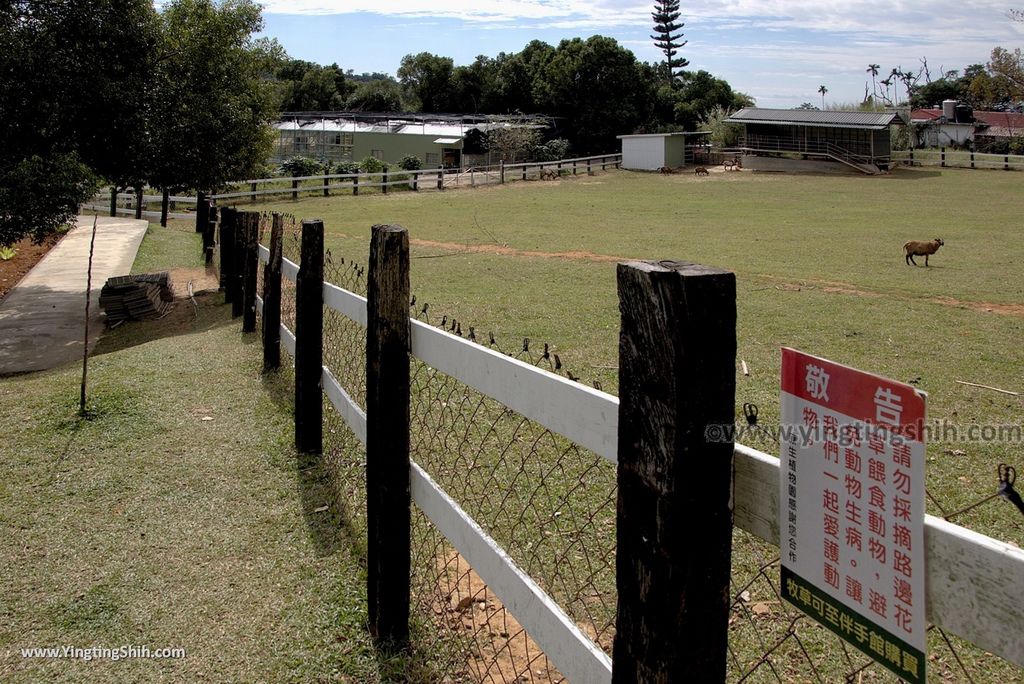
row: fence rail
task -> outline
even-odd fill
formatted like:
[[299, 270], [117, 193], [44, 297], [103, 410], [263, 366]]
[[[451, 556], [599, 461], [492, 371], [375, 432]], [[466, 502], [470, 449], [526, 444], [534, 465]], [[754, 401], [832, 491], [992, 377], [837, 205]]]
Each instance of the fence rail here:
[[[526, 363], [412, 318], [410, 352], [411, 356], [590, 451], [614, 464], [618, 455], [620, 399]], [[1024, 640], [1020, 639], [1023, 617], [1016, 597], [1024, 595], [1024, 550], [932, 516], [926, 516], [925, 529], [928, 617], [932, 623], [1020, 667], [1024, 667]], [[516, 562], [421, 466], [411, 461], [409, 476], [413, 500], [494, 592], [564, 676], [575, 682], [609, 682], [612, 678], [612, 661], [604, 649], [568, 615], [555, 599]], [[779, 543], [779, 459], [764, 452], [737, 444], [733, 451], [733, 510], [735, 526], [777, 548]], [[361, 443], [367, 440], [367, 414], [325, 363], [318, 378], [331, 405]], [[365, 329], [369, 325], [368, 298], [326, 281], [322, 282], [323, 306]], [[300, 264], [283, 258], [280, 269], [282, 277], [294, 283], [299, 279]], [[281, 342], [294, 357], [297, 345], [291, 329], [281, 321]], [[271, 249], [260, 244], [255, 259], [264, 264], [270, 260]], [[258, 298], [255, 305], [262, 313], [263, 301]]]
[[903, 150], [893, 152], [892, 157], [893, 161], [905, 163], [909, 166], [933, 166], [959, 168], [1009, 170], [1024, 170], [1024, 155], [997, 154], [983, 153], [943, 148], [935, 149], [925, 149]]

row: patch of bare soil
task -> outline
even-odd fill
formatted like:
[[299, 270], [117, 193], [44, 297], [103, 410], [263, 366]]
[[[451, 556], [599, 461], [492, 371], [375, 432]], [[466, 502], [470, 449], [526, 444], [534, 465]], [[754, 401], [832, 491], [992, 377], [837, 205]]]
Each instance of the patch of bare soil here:
[[54, 234], [39, 244], [34, 243], [31, 238], [25, 238], [11, 246], [17, 251], [14, 257], [6, 261], [0, 260], [0, 302], [4, 299], [8, 291], [14, 287], [60, 240], [62, 236]]
[[214, 269], [190, 268], [176, 268], [169, 271], [171, 281], [174, 292], [176, 298], [188, 298], [188, 284], [192, 282], [192, 292], [196, 293], [219, 288], [219, 277]]
[[806, 289], [866, 298], [886, 298], [909, 302], [916, 301], [938, 304], [955, 308], [965, 308], [973, 310], [1012, 316], [1024, 316], [1024, 304], [1011, 304], [964, 300], [944, 296], [928, 297], [914, 297], [863, 289], [848, 283], [833, 281], [810, 279], [797, 282], [790, 282], [770, 274], [757, 274], [757, 277], [779, 282], [775, 287], [780, 290], [791, 291], [800, 291]]
[[631, 259], [624, 257], [598, 254], [587, 251], [550, 252], [523, 250], [512, 248], [506, 245], [486, 244], [472, 245], [468, 244], [417, 239], [410, 239], [410, 244], [439, 249], [455, 253], [475, 253], [535, 258], [544, 258], [563, 259], [598, 262], [613, 262], [628, 261]]
[[[433, 611], [440, 627], [460, 631], [475, 644], [471, 660], [467, 664], [468, 673], [472, 681], [482, 684], [505, 684], [510, 681], [537, 684], [560, 684], [566, 681], [514, 617], [508, 613], [501, 602], [457, 552], [453, 550], [438, 558], [438, 599], [434, 602]], [[602, 646], [609, 648], [611, 636], [607, 636]], [[593, 638], [593, 629], [583, 629]]]

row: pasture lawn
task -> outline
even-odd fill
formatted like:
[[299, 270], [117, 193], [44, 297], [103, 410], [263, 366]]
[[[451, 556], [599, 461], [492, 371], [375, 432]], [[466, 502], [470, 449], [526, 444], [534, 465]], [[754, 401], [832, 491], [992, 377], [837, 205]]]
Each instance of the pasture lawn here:
[[[460, 320], [464, 334], [472, 324], [482, 340], [492, 331], [503, 348], [515, 350], [527, 336], [536, 348], [548, 341], [572, 373], [615, 393], [618, 325], [615, 267], [617, 258], [690, 260], [735, 270], [738, 279], [739, 355], [750, 367], [750, 377], [738, 375], [737, 416], [744, 401], [757, 403], [765, 426], [777, 424], [780, 347], [786, 345], [905, 381], [912, 381], [928, 393], [929, 419], [963, 427], [973, 424], [1022, 425], [1024, 399], [954, 383], [962, 379], [1024, 392], [1024, 239], [1020, 238], [1024, 208], [1024, 174], [996, 171], [901, 169], [880, 177], [721, 173], [704, 178], [620, 172], [439, 193], [394, 193], [388, 196], [309, 198], [254, 206], [325, 220], [328, 247], [336, 254], [365, 263], [371, 224], [398, 223], [409, 229], [413, 244], [412, 284], [419, 303], [429, 302], [432, 322], [446, 314]], [[999, 462], [1021, 464], [1021, 443], [930, 443], [928, 491], [949, 512], [994, 493]], [[1009, 504], [998, 499], [955, 520], [974, 529], [1024, 545], [1024, 521]], [[942, 237], [946, 243], [927, 268], [906, 266], [900, 249], [906, 240]], [[745, 440], [776, 454], [775, 445], [748, 436]], [[930, 513], [942, 512], [930, 501]]]
[[[199, 295], [197, 311], [185, 300], [160, 322], [126, 324], [104, 335], [90, 362], [89, 418], [77, 418], [80, 366], [0, 380], [0, 429], [2, 433], [0, 496], [0, 680], [6, 682], [75, 681], [340, 681], [367, 682], [400, 679], [404, 664], [377, 658], [367, 633], [362, 561], [341, 534], [329, 481], [318, 461], [297, 457], [291, 445], [290, 378], [287, 374], [261, 380], [259, 346], [243, 336], [218, 295]], [[193, 232], [152, 228], [142, 246], [136, 270], [196, 267], [201, 245]], [[186, 658], [173, 660], [25, 659], [19, 649], [37, 647], [119, 648], [124, 645], [186, 648]]]

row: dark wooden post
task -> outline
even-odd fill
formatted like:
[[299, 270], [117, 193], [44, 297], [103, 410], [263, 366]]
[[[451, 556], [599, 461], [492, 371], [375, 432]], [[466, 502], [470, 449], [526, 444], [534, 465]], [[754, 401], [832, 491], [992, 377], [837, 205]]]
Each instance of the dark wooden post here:
[[250, 203], [257, 203], [257, 197], [256, 193], [257, 187], [257, 183], [253, 182], [250, 185], [251, 194], [250, 197]]
[[325, 175], [323, 179], [323, 197], [329, 197], [329, 178]]
[[234, 232], [237, 215], [237, 210], [232, 207], [223, 207], [220, 211], [220, 287], [225, 293], [225, 305], [232, 302], [233, 291], [231, 285], [233, 280], [232, 265], [232, 259], [234, 240]]
[[210, 204], [205, 192], [198, 192], [196, 202], [196, 217], [195, 230], [198, 234], [202, 232], [208, 219], [208, 212]]
[[323, 343], [322, 337], [323, 321], [324, 226], [323, 220], [302, 220], [300, 255], [301, 260], [297, 279], [295, 323], [296, 345], [295, 372], [295, 447], [301, 453], [322, 454], [322, 430], [323, 396], [322, 391]]
[[263, 313], [262, 320], [263, 332], [264, 373], [280, 367], [281, 274], [283, 251], [283, 218], [279, 213], [273, 213], [272, 224], [269, 247], [269, 258], [264, 270]]
[[500, 184], [505, 184], [505, 174], [504, 161], [500, 160], [499, 164], [500, 166], [499, 170], [500, 174], [499, 178], [500, 180]]
[[527, 167], [524, 165], [522, 168], [522, 180], [525, 181], [527, 180]]
[[970, 162], [971, 166], [970, 167], [971, 169], [975, 169], [975, 153], [972, 149], [970, 152]]
[[110, 217], [116, 217], [117, 213], [118, 188], [116, 185], [111, 187], [110, 204]]
[[910, 166], [913, 167], [914, 165], [914, 151], [912, 148], [909, 153]]
[[557, 164], [556, 168], [558, 175], [559, 179], [561, 177], [562, 163], [560, 160]]
[[593, 171], [592, 172], [591, 161], [592, 161], [589, 157], [587, 160], [587, 172], [588, 176], [592, 175]]
[[144, 187], [140, 184], [135, 187], [136, 200], [135, 211], [135, 219], [142, 219], [142, 214], [144, 202]]
[[359, 176], [358, 174], [353, 177], [353, 196], [358, 196], [359, 192]]
[[618, 601], [613, 657], [613, 682], [725, 682], [726, 671], [732, 522], [730, 504], [735, 406], [736, 290], [734, 273], [684, 262], [633, 262], [617, 266], [621, 322], [619, 358], [620, 405], [619, 414], [616, 578]]
[[418, 192], [418, 175], [419, 175], [418, 171], [412, 171], [412, 183], [411, 187], [414, 192]]
[[298, 197], [298, 192], [297, 188], [299, 187], [299, 181], [292, 179], [292, 199], [297, 201]]
[[256, 331], [256, 304], [257, 270], [259, 266], [258, 253], [258, 242], [260, 214], [253, 212], [247, 212], [246, 230], [244, 234], [243, 255], [243, 278], [242, 282], [243, 316], [242, 333], [251, 333]]
[[254, 214], [250, 212], [240, 211], [236, 213], [235, 226], [233, 234], [234, 239], [231, 250], [232, 273], [230, 282], [228, 286], [232, 291], [231, 299], [232, 309], [232, 318], [242, 317], [245, 306], [243, 290], [243, 286], [245, 275], [245, 248], [249, 227], [249, 221]]
[[204, 261], [206, 265], [211, 265], [213, 262], [214, 251], [216, 243], [217, 206], [210, 206], [205, 230], [203, 234], [204, 256]]
[[575, 160], [573, 160], [573, 175], [576, 176], [577, 174], [577, 161]]
[[388, 167], [385, 165], [381, 176], [382, 180], [381, 186], [383, 194], [388, 194]]
[[400, 648], [408, 641], [410, 604], [410, 401], [409, 322], [410, 264], [408, 234], [401, 226], [375, 225], [372, 229], [369, 263], [366, 360], [367, 457], [368, 592], [370, 629], [374, 637], [383, 644]]
[[1008, 155], [1004, 155], [1004, 170], [1009, 170], [1009, 159]]
[[165, 187], [162, 191], [161, 212], [160, 225], [165, 228], [167, 225], [169, 209], [169, 190]]
[[437, 176], [437, 190], [443, 190], [443, 169], [438, 169]]
[[945, 167], [945, 148], [940, 146], [941, 161], [940, 165], [941, 167]]

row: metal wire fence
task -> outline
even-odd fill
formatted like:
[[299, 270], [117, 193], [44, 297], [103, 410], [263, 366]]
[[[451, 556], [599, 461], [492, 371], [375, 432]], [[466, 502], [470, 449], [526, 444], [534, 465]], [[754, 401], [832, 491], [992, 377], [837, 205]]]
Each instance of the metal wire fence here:
[[[612, 464], [414, 358], [411, 374], [412, 458], [534, 579], [597, 644], [610, 654], [615, 624], [615, 530], [616, 472]], [[406, 670], [406, 681], [549, 683], [564, 680], [514, 617], [423, 513], [414, 509], [412, 530], [413, 652]], [[738, 529], [734, 534], [728, 677], [729, 682], [888, 682], [900, 680], [781, 599], [778, 549]], [[325, 463], [332, 478], [344, 531], [356, 553], [365, 554], [366, 527], [365, 450], [335, 411], [324, 411]], [[934, 682], [1020, 682], [1024, 671], [933, 626], [929, 631], [929, 675]], [[324, 309], [324, 362], [352, 398], [365, 408], [365, 329], [329, 308]], [[548, 345], [499, 340], [412, 297], [410, 316], [518, 359], [577, 380]], [[330, 252], [325, 257], [325, 281], [366, 296], [366, 267]], [[1000, 498], [986, 494], [971, 506], [953, 510], [928, 495], [947, 518], [961, 524]], [[301, 225], [292, 217], [284, 217], [283, 256], [298, 264]], [[285, 278], [282, 287], [282, 323], [294, 331], [294, 283]], [[776, 432], [764, 429], [764, 438], [751, 445], [777, 454]], [[271, 218], [261, 221], [261, 241], [266, 245]]]

